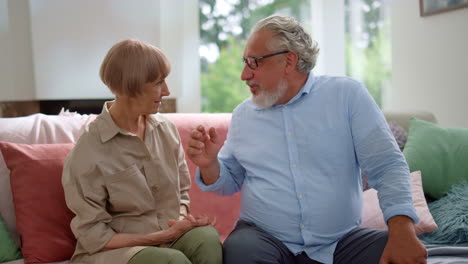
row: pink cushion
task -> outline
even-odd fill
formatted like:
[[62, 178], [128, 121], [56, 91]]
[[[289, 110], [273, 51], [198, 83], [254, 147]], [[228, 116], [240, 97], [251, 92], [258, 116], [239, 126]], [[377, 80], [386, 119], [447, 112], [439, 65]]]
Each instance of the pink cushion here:
[[31, 145], [0, 142], [0, 147], [7, 166], [10, 171], [10, 179], [16, 216], [16, 222], [18, 231], [22, 240], [22, 252], [26, 263], [42, 263], [68, 260], [74, 252], [76, 242], [70, 228], [70, 222], [73, 217], [72, 213], [66, 206], [61, 180], [64, 159], [72, 148], [74, 144], [35, 144]]
[[[190, 190], [191, 206], [191, 213], [195, 215], [202, 214], [217, 218], [217, 223], [215, 227], [219, 231], [222, 242], [227, 237], [232, 230], [237, 219], [238, 219], [240, 210], [240, 194], [238, 193], [233, 196], [227, 196], [223, 197], [212, 193], [203, 192], [194, 182], [196, 167], [187, 157], [186, 159], [192, 179], [192, 186]], [[191, 131], [199, 125], [203, 125], [206, 128], [215, 127], [218, 134], [223, 142], [225, 141], [231, 118], [231, 114], [211, 114], [164, 114], [164, 116], [175, 123], [181, 136], [184, 149], [187, 149]]]
[[[418, 235], [423, 233], [430, 232], [438, 228], [430, 212], [425, 199], [422, 186], [421, 173], [420, 171], [411, 172], [411, 179], [413, 199], [414, 206], [416, 209], [417, 214], [420, 219], [419, 223], [415, 225], [416, 232]], [[373, 189], [368, 189], [363, 194], [363, 202], [364, 200], [363, 209], [362, 222], [361, 227], [375, 228], [380, 229], [387, 229], [387, 226], [384, 220], [379, 204], [377, 193], [377, 191]]]
[[[76, 141], [89, 123], [96, 118], [96, 115], [62, 115], [58, 116], [54, 115], [35, 114], [30, 116], [11, 118], [0, 118], [0, 141], [29, 144], [72, 143]], [[0, 153], [0, 212], [11, 235], [20, 248], [21, 245], [17, 231], [16, 220], [12, 198], [10, 184], [10, 172], [6, 166], [2, 155]]]

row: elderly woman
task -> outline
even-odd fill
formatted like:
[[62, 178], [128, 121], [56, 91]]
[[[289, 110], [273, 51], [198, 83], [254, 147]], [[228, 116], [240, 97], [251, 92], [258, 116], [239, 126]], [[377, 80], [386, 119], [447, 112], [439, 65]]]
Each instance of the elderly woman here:
[[110, 263], [114, 264], [167, 263], [222, 263], [222, 248], [218, 234], [207, 217], [196, 217], [189, 214], [189, 197], [190, 179], [179, 134], [173, 123], [157, 113], [163, 96], [168, 96], [169, 92], [165, 79], [169, 75], [170, 68], [167, 58], [158, 48], [137, 40], [124, 40], [114, 45], [107, 54], [101, 66], [100, 75], [102, 80], [115, 96], [115, 100], [104, 104], [102, 112], [89, 126], [65, 161], [62, 181], [68, 207], [76, 214], [71, 223], [72, 230], [77, 239], [77, 246], [70, 263]]

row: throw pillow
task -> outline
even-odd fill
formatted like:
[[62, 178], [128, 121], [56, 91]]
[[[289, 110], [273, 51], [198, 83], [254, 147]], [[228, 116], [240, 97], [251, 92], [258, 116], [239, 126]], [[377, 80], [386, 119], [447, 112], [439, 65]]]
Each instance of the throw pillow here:
[[3, 220], [11, 236], [15, 242], [18, 247], [21, 247], [20, 239], [17, 232], [16, 223], [16, 219], [14, 211], [14, 208], [10, 184], [10, 172], [7, 167], [4, 160], [2, 153], [0, 151], [0, 214], [3, 218]]
[[389, 123], [388, 121], [389, 127], [401, 151], [403, 151], [405, 145], [407, 140], [407, 133], [404, 128], [397, 123], [393, 121], [390, 121]]
[[444, 128], [429, 122], [412, 118], [410, 124], [408, 139], [403, 152], [408, 163], [410, 171], [414, 171], [421, 170], [423, 177], [423, 188], [426, 194], [432, 198], [439, 199], [449, 190], [452, 185], [468, 179], [468, 142], [468, 128]]
[[11, 237], [3, 220], [1, 216], [0, 217], [0, 262], [7, 262], [15, 260], [22, 258], [21, 252]]
[[22, 252], [26, 263], [44, 263], [61, 261], [70, 259], [74, 251], [76, 242], [70, 228], [70, 222], [73, 217], [72, 213], [66, 206], [61, 179], [63, 167], [63, 161], [72, 148], [74, 144], [35, 144], [31, 145], [0, 142], [0, 147], [7, 166], [10, 171], [10, 179], [15, 209], [17, 226], [22, 242]]
[[[31, 144], [68, 143], [72, 143], [76, 141], [82, 133], [87, 125], [95, 119], [97, 115], [60, 116], [37, 114], [28, 116], [12, 118], [0, 118], [0, 141], [16, 143]], [[12, 237], [19, 247], [21, 247], [19, 236], [17, 232], [16, 221], [10, 186], [10, 172], [6, 166], [2, 155], [0, 153], [0, 215], [2, 215], [5, 223]]]
[[[415, 226], [416, 234], [421, 234], [435, 230], [437, 226], [430, 212], [425, 199], [421, 179], [421, 172], [419, 171], [411, 173], [411, 179], [413, 202], [417, 214], [420, 220]], [[363, 194], [363, 211], [361, 227], [381, 229], [387, 229], [382, 212], [380, 208], [376, 189], [368, 189]]]
[[420, 237], [424, 242], [431, 244], [463, 244], [468, 243], [468, 183], [465, 182], [460, 184], [454, 184], [446, 196], [429, 204], [429, 208], [439, 228], [433, 232], [424, 235]]

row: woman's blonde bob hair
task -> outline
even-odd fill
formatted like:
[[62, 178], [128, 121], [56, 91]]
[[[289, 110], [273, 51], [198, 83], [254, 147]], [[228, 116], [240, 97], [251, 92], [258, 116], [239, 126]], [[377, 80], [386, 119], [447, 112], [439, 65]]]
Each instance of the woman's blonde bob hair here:
[[154, 46], [139, 40], [131, 39], [127, 39], [116, 43], [108, 52], [102, 63], [100, 70], [100, 77], [104, 84], [111, 90], [113, 94], [134, 97], [141, 94], [143, 86], [147, 83], [154, 82], [158, 82], [164, 80], [170, 72], [170, 65], [168, 60], [161, 50]]

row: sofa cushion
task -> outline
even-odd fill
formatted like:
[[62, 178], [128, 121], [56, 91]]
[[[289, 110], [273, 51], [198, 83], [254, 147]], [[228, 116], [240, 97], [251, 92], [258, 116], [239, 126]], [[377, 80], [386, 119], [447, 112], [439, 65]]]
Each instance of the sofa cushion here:
[[397, 123], [394, 121], [389, 121], [388, 123], [391, 131], [401, 151], [403, 151], [405, 145], [407, 140], [407, 133], [402, 126]]
[[[421, 179], [421, 174], [420, 170], [415, 172], [411, 173], [411, 178], [413, 202], [417, 214], [420, 220], [415, 226], [416, 232], [418, 235], [435, 230], [437, 226], [430, 212], [425, 199]], [[383, 229], [387, 229], [387, 226], [380, 208], [376, 189], [368, 189], [363, 194], [363, 211], [361, 227]]]
[[22, 252], [26, 263], [41, 263], [61, 261], [69, 259], [74, 251], [76, 242], [70, 228], [70, 222], [73, 217], [72, 213], [66, 206], [61, 180], [64, 159], [72, 148], [74, 144], [36, 144], [32, 145], [0, 142], [0, 148], [10, 173], [11, 187], [15, 209], [17, 226], [22, 242]]
[[[198, 215], [202, 214], [217, 218], [217, 223], [215, 227], [219, 231], [222, 242], [230, 234], [239, 216], [240, 208], [240, 193], [230, 196], [220, 196], [216, 194], [202, 191], [196, 184], [192, 184], [191, 188], [189, 192], [191, 201], [191, 214]], [[202, 125], [206, 128], [215, 127], [219, 136], [221, 141], [225, 141], [231, 118], [231, 114], [165, 114], [164, 116], [175, 123], [181, 136], [183, 147], [187, 150], [190, 134], [198, 125]], [[196, 166], [188, 159], [186, 158], [193, 183], [196, 170]]]
[[16, 227], [16, 221], [11, 191], [10, 182], [10, 172], [7, 167], [2, 154], [0, 150], [0, 214], [3, 218], [6, 226], [12, 238], [18, 247], [22, 246], [21, 245], [18, 233]]
[[[64, 114], [59, 116], [39, 114], [35, 114], [30, 116], [11, 118], [0, 118], [0, 141], [16, 143], [33, 144], [66, 143], [72, 143], [76, 141], [89, 123], [95, 119], [96, 115], [78, 115], [74, 116]], [[21, 246], [19, 237], [16, 226], [16, 222], [11, 193], [9, 171], [5, 164], [3, 157], [0, 152], [0, 213], [3, 217], [6, 225], [12, 237], [18, 246]]]
[[423, 177], [423, 185], [425, 193], [432, 198], [437, 199], [441, 198], [450, 188], [454, 184], [468, 179], [468, 128], [444, 128], [429, 122], [413, 118], [411, 121], [408, 139], [403, 152], [409, 165], [410, 171], [414, 171], [421, 170]]
[[16, 260], [22, 258], [21, 252], [11, 237], [3, 220], [1, 216], [0, 217], [0, 262], [4, 262]]
[[442, 244], [446, 245], [463, 244], [468, 244], [468, 221], [467, 217], [468, 213], [468, 183], [465, 182], [460, 184], [454, 184], [449, 191], [446, 196], [429, 204], [429, 208], [436, 222], [439, 226], [439, 228], [433, 232], [421, 236], [421, 239], [427, 243], [432, 244]]

